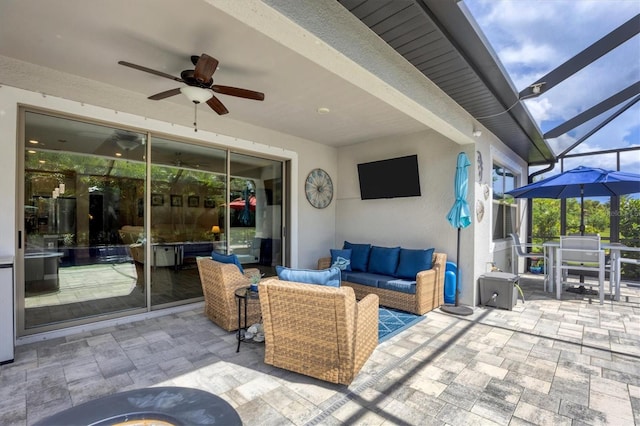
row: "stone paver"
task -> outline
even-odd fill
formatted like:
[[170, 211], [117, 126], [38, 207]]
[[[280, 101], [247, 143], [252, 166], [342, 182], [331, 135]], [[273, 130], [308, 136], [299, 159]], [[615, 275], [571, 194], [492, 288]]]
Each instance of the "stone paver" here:
[[602, 307], [594, 300], [567, 293], [560, 302], [542, 291], [541, 280], [521, 279], [526, 301], [510, 311], [476, 307], [471, 317], [457, 317], [434, 310], [423, 321], [378, 346], [356, 380], [349, 387], [330, 384], [263, 364], [264, 345], [245, 345], [235, 353], [235, 337], [212, 324], [198, 307], [152, 319], [98, 329], [17, 346], [15, 363], [0, 366], [0, 425], [28, 425], [72, 406], [116, 392], [150, 386], [184, 386], [198, 388], [221, 396], [237, 410], [245, 425], [324, 425], [357, 424], [380, 425], [503, 425], [640, 424], [640, 288], [624, 287], [622, 302], [606, 301]]

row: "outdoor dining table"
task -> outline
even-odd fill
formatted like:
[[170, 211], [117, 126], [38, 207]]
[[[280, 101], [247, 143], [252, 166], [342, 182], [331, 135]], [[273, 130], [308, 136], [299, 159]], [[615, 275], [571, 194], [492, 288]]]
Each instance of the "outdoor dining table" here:
[[[620, 301], [620, 270], [622, 257], [620, 252], [640, 252], [640, 247], [629, 247], [620, 243], [601, 243], [600, 247], [604, 250], [610, 250], [611, 255], [610, 262], [611, 266], [610, 275], [610, 281], [611, 285], [615, 290], [615, 300]], [[555, 258], [557, 250], [560, 248], [560, 241], [548, 241], [543, 244], [545, 263], [544, 271], [549, 284], [549, 291], [552, 293], [555, 285]], [[546, 265], [546, 259], [548, 259], [550, 266]]]

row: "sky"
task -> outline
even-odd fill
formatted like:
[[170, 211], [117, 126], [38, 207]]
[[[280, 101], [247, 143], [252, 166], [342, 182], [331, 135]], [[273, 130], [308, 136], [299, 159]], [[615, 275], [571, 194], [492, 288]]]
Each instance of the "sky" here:
[[[463, 0], [506, 70], [518, 92], [531, 84], [636, 15], [640, 13], [640, 0]], [[553, 128], [634, 83], [640, 81], [640, 34], [631, 39], [540, 96], [523, 101], [543, 133]], [[593, 135], [570, 153], [589, 152], [635, 146], [640, 146], [640, 102], [636, 104]], [[559, 154], [608, 116], [608, 112], [564, 135], [547, 141], [554, 152]], [[584, 165], [616, 170], [615, 154], [565, 160], [565, 170]], [[640, 174], [640, 151], [621, 154], [621, 170]], [[560, 171], [558, 166], [554, 172], [546, 172], [545, 178]], [[530, 173], [545, 167], [531, 168]]]

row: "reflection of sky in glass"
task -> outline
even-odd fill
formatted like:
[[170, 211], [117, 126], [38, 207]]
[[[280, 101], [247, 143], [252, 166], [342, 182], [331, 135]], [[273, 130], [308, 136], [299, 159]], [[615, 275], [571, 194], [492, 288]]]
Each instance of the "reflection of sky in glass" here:
[[[492, 169], [492, 175], [493, 197], [495, 199], [501, 199], [504, 197], [504, 193], [516, 188], [516, 178], [510, 170], [497, 165], [494, 165]], [[505, 197], [510, 199], [513, 197], [507, 196]]]
[[[520, 91], [568, 60], [639, 13], [640, 1], [625, 1], [559, 0], [539, 2], [481, 0], [463, 0], [512, 80], [516, 89]], [[545, 133], [640, 80], [640, 36], [637, 35], [595, 61], [538, 97], [523, 101], [541, 130]], [[569, 153], [600, 151], [640, 145], [640, 107], [636, 104], [587, 139]], [[549, 141], [549, 145], [556, 154], [563, 151], [628, 102], [630, 98], [613, 109], [585, 123], [571, 132]], [[635, 170], [640, 170], [640, 158], [626, 160], [635, 163]]]

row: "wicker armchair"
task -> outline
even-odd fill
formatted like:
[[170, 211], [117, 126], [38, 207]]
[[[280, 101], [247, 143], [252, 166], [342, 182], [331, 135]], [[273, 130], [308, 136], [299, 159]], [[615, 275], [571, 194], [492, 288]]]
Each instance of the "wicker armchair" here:
[[278, 367], [323, 380], [347, 385], [351, 383], [378, 344], [378, 297], [372, 294], [357, 302], [352, 288], [346, 287], [340, 288], [284, 281], [272, 278], [261, 281], [259, 285], [260, 302], [263, 315], [265, 339], [265, 363]]
[[[247, 269], [242, 275], [236, 265], [220, 263], [208, 258], [196, 258], [205, 301], [205, 314], [211, 321], [228, 331], [238, 330], [238, 303], [235, 293], [236, 289], [251, 286], [251, 276], [260, 274], [258, 269]], [[247, 304], [247, 324], [253, 324], [261, 321], [260, 305], [256, 303]], [[241, 310], [241, 318], [244, 322], [244, 311]]]

